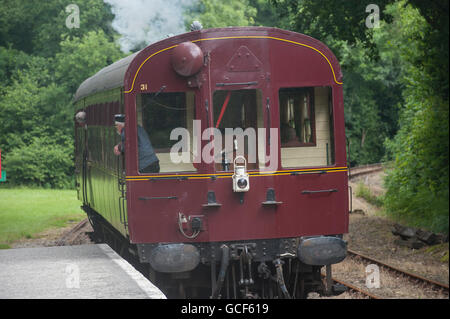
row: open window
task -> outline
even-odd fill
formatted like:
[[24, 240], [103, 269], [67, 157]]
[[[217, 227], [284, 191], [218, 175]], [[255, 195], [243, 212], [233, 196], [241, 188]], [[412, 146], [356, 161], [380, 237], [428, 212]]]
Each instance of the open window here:
[[282, 167], [288, 168], [293, 167], [326, 166], [334, 164], [334, 146], [333, 123], [333, 113], [331, 88], [327, 87], [303, 87], [301, 88], [280, 88], [279, 93], [280, 120], [281, 160]]
[[259, 165], [258, 162], [257, 148], [258, 128], [264, 127], [262, 103], [262, 94], [260, 90], [250, 89], [245, 90], [218, 90], [214, 92], [213, 101], [214, 127], [220, 130], [222, 141], [223, 152], [218, 155], [222, 157], [216, 161], [215, 165], [216, 171], [230, 171], [234, 170], [233, 161], [236, 155], [242, 155], [247, 159], [247, 169], [257, 169]]
[[[196, 171], [193, 161], [192, 149], [193, 125], [193, 121], [195, 117], [195, 96], [194, 92], [174, 92], [172, 93], [161, 93], [138, 94], [136, 103], [137, 109], [137, 123], [143, 127], [148, 134], [153, 147], [159, 160], [160, 169], [160, 173], [191, 171]], [[188, 138], [183, 141], [190, 145], [184, 145], [183, 149], [187, 154], [178, 154], [179, 158], [183, 157], [184, 161], [173, 161], [170, 155], [171, 150], [174, 145], [182, 140], [181, 136], [176, 140], [171, 140], [171, 132], [177, 128], [186, 129], [189, 134]]]

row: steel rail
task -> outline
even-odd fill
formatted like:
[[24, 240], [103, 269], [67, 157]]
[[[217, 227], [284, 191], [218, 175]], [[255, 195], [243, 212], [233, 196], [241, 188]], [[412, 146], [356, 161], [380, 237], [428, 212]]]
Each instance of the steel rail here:
[[362, 166], [358, 166], [350, 168], [349, 171], [348, 176], [349, 174], [349, 179], [359, 176], [363, 175], [368, 174], [382, 170], [383, 170], [383, 166], [380, 162], [375, 164], [371, 164]]
[[[351, 284], [341, 280], [334, 277], [331, 278], [334, 283], [338, 283], [346, 287], [351, 290], [366, 296], [370, 298], [371, 299], [382, 299], [382, 297], [375, 295], [369, 292]], [[321, 272], [321, 276], [324, 278], [327, 276]]]
[[401, 269], [385, 263], [376, 259], [364, 255], [352, 250], [348, 249], [347, 252], [349, 255], [360, 258], [379, 265], [386, 268], [386, 269], [405, 275], [414, 279], [415, 280], [419, 280], [423, 282], [427, 283], [431, 285], [437, 286], [441, 289], [447, 290], [447, 294], [449, 289], [449, 288], [448, 284], [447, 284], [429, 279], [419, 275]]
[[86, 218], [81, 221], [75, 226], [60, 237], [56, 243], [56, 246], [63, 246], [66, 244], [67, 240], [74, 236], [75, 234], [75, 237], [78, 236], [78, 231], [84, 227], [88, 222], [88, 219]]
[[364, 295], [370, 298], [371, 299], [382, 299], [382, 297], [375, 295], [365, 290], [359, 288], [353, 285], [338, 279], [332, 277], [332, 280], [335, 282], [345, 286], [352, 290]]

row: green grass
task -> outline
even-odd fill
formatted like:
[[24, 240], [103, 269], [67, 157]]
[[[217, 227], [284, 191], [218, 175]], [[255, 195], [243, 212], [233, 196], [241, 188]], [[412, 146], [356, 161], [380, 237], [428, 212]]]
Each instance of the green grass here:
[[449, 259], [449, 244], [447, 243], [440, 243], [442, 244], [433, 245], [426, 249], [426, 252], [432, 255], [435, 255], [440, 256], [439, 260], [444, 263], [448, 263]]
[[383, 205], [383, 200], [381, 196], [379, 197], [376, 196], [371, 193], [370, 189], [361, 182], [361, 183], [358, 184], [356, 191], [356, 196], [360, 197], [364, 199], [369, 203], [377, 207], [382, 207]]
[[80, 221], [86, 217], [80, 207], [81, 203], [77, 199], [75, 190], [30, 189], [26, 188], [0, 188], [0, 249], [10, 248], [10, 244], [20, 239], [27, 238], [32, 238], [37, 234], [51, 228], [57, 228], [66, 226], [69, 221]]

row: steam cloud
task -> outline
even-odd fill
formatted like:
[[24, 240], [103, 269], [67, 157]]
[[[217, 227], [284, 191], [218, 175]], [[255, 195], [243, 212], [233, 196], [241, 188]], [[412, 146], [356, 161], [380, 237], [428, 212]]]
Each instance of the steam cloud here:
[[140, 49], [152, 43], [165, 38], [170, 34], [175, 35], [186, 32], [184, 21], [183, 13], [186, 8], [195, 4], [197, 0], [102, 0], [106, 3], [111, 5], [113, 14], [116, 15], [111, 26], [123, 36], [119, 40], [122, 51], [127, 52], [136, 48]]

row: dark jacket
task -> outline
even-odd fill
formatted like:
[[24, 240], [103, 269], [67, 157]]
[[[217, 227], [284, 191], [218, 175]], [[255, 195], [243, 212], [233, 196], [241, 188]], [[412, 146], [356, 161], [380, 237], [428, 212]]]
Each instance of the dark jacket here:
[[[138, 155], [139, 171], [150, 165], [158, 161], [158, 159], [153, 148], [147, 133], [142, 127], [138, 125], [137, 127], [138, 143]], [[119, 146], [119, 150], [124, 153], [125, 137], [125, 127], [121, 133], [121, 138], [122, 142]]]

